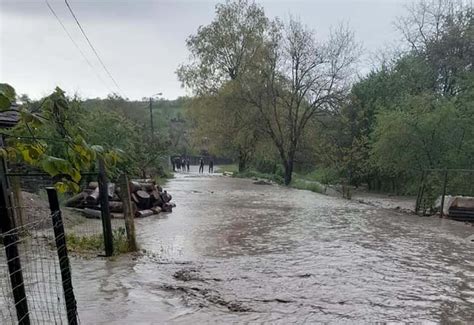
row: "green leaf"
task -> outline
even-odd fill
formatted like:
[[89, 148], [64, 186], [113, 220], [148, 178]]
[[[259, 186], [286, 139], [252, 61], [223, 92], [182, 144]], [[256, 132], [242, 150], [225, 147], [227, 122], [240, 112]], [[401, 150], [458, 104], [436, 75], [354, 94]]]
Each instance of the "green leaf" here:
[[73, 168], [72, 168], [70, 174], [70, 175], [74, 182], [78, 183], [81, 179], [81, 175], [79, 171], [77, 169]]
[[69, 187], [68, 186], [65, 182], [59, 182], [55, 183], [55, 188], [56, 188], [58, 192], [63, 193], [67, 192]]
[[52, 176], [55, 176], [59, 174], [66, 174], [70, 175], [73, 169], [71, 167], [68, 161], [63, 159], [50, 156], [49, 157], [48, 157], [42, 162], [42, 166], [45, 171]]
[[14, 88], [12, 87], [8, 84], [4, 83], [0, 83], [0, 110], [4, 110], [8, 109], [15, 100], [16, 94]]
[[6, 110], [10, 108], [11, 104], [11, 102], [4, 94], [0, 94], [0, 110]]
[[16, 96], [16, 94], [14, 88], [8, 84], [4, 83], [0, 83], [0, 94], [1, 94], [7, 97], [10, 101], [14, 101]]

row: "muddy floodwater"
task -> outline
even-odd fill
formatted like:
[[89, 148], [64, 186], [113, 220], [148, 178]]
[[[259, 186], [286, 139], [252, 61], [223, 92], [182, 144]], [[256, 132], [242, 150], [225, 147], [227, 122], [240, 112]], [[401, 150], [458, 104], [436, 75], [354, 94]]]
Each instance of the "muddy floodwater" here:
[[178, 175], [166, 185], [177, 205], [172, 213], [136, 220], [138, 242], [146, 254], [133, 259], [128, 256], [107, 261], [99, 259], [85, 260], [73, 258], [73, 276], [80, 317], [83, 324], [229, 323], [235, 322], [307, 323], [322, 322], [346, 323], [383, 321], [460, 322], [474, 322], [474, 243], [467, 238], [474, 233], [474, 227], [457, 222], [436, 218], [421, 218], [314, 193], [275, 186], [255, 185], [251, 181], [220, 176]]

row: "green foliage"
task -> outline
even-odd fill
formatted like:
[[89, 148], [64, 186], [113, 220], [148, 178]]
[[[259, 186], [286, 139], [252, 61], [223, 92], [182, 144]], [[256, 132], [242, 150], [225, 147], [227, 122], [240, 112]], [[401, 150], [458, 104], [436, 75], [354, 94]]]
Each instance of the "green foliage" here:
[[9, 85], [10, 84], [0, 83], [0, 111], [9, 109], [11, 105], [14, 101], [16, 97], [16, 94], [14, 88]]
[[114, 108], [106, 111], [101, 111], [101, 105], [94, 106], [90, 100], [86, 106], [79, 98], [68, 98], [59, 87], [52, 94], [37, 102], [31, 101], [21, 107], [20, 112], [20, 120], [17, 126], [8, 132], [8, 146], [1, 152], [12, 162], [21, 162], [43, 170], [54, 178], [56, 187], [61, 192], [78, 192], [81, 179], [81, 172], [94, 170], [98, 159], [104, 160], [109, 176], [113, 178], [123, 172], [142, 177], [147, 174], [155, 172], [163, 177], [163, 159], [166, 155], [168, 143], [158, 133], [152, 138], [147, 129], [126, 116], [118, 113], [123, 108], [125, 112], [130, 103], [116, 97], [109, 100], [113, 103], [105, 102]]
[[381, 67], [372, 72], [353, 86], [348, 100], [341, 106], [340, 115], [320, 117], [325, 129], [310, 136], [318, 142], [313, 147], [319, 164], [338, 170], [343, 179], [347, 179], [352, 186], [366, 183], [373, 189], [412, 194], [416, 191], [421, 172], [424, 168], [473, 168], [474, 145], [473, 118], [473, 87], [474, 81], [472, 49], [474, 42], [473, 8], [449, 1], [435, 5], [420, 1], [402, 23], [401, 27], [411, 49], [382, 63]]
[[294, 188], [304, 190], [308, 190], [317, 193], [323, 193], [325, 192], [323, 187], [322, 185], [318, 183], [313, 181], [309, 181], [305, 179], [301, 179], [296, 177], [294, 177], [291, 182], [290, 186]]
[[280, 175], [263, 173], [253, 170], [249, 169], [242, 172], [235, 173], [234, 172], [233, 177], [242, 178], [263, 179], [272, 181], [278, 184], [282, 184], [285, 182], [284, 181], [283, 177], [279, 176]]
[[91, 235], [77, 235], [73, 233], [66, 234], [66, 243], [69, 251], [74, 252], [80, 253], [91, 252], [101, 252], [104, 248], [103, 237], [101, 234]]
[[325, 185], [330, 185], [337, 184], [340, 182], [341, 176], [340, 178], [340, 174], [337, 170], [330, 168], [318, 168], [312, 172], [305, 175], [301, 175], [300, 177], [306, 180], [311, 181], [315, 181]]
[[[83, 235], [77, 235], [73, 233], [68, 233], [66, 236], [66, 243], [69, 251], [77, 253], [98, 253], [103, 252], [105, 248], [104, 243], [103, 234]], [[117, 255], [130, 252], [127, 239], [125, 230], [122, 226], [117, 229], [113, 230], [113, 239], [114, 255]]]
[[56, 181], [55, 185], [60, 192], [68, 191], [75, 192], [79, 191], [79, 183], [81, 179], [81, 171], [90, 169], [94, 164], [97, 157], [101, 157], [111, 164], [116, 163], [116, 153], [105, 151], [100, 146], [91, 146], [84, 140], [82, 131], [78, 125], [80, 114], [77, 109], [78, 105], [76, 100], [69, 100], [59, 87], [54, 92], [40, 102], [29, 105], [25, 105], [20, 108], [20, 120], [16, 127], [8, 131], [7, 146], [5, 150], [10, 160], [14, 162], [22, 162], [41, 169], [52, 176]]
[[238, 165], [234, 164], [229, 164], [231, 165], [220, 165], [216, 166], [216, 171], [222, 172], [226, 172], [237, 173], [238, 171]]

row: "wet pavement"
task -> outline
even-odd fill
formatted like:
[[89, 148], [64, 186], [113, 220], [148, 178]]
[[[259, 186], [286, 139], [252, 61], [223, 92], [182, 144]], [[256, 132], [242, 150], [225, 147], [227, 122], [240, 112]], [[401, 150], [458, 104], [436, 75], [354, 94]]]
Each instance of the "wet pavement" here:
[[73, 276], [80, 317], [83, 324], [132, 324], [261, 322], [284, 323], [405, 321], [430, 322], [474, 322], [474, 243], [467, 238], [474, 233], [474, 227], [457, 222], [436, 218], [422, 218], [310, 192], [276, 186], [256, 185], [250, 180], [211, 175], [179, 174], [165, 186], [178, 206], [170, 213], [136, 220], [137, 239], [145, 254], [137, 259], [129, 256], [106, 260], [73, 259]]

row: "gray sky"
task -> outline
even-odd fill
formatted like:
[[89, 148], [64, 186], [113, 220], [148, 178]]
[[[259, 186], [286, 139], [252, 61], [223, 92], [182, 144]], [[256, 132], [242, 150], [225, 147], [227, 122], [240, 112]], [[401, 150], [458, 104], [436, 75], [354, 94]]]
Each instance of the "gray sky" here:
[[[195, 32], [200, 25], [208, 24], [213, 18], [216, 1], [206, 0], [147, 0], [68, 0], [97, 51], [126, 96], [132, 99], [139, 99], [162, 91], [164, 97], [172, 99], [187, 93], [181, 88], [175, 74], [177, 66], [186, 60], [188, 54], [185, 45], [186, 37]], [[77, 92], [81, 97], [104, 97], [115, 88], [88, 46], [62, 0], [49, 0], [51, 5], [94, 67], [94, 71], [85, 61], [49, 10], [44, 0], [0, 0], [0, 81], [9, 83], [16, 88], [17, 93], [26, 93], [36, 99], [49, 93], [58, 85], [70, 94]], [[384, 49], [396, 43], [401, 38], [393, 26], [393, 20], [405, 13], [404, 4], [409, 0], [265, 0], [260, 1], [269, 17], [287, 18], [291, 15], [299, 18], [322, 38], [326, 36], [330, 28], [340, 22], [347, 23], [354, 31], [357, 39], [369, 53]], [[367, 71], [369, 54], [361, 66]]]

